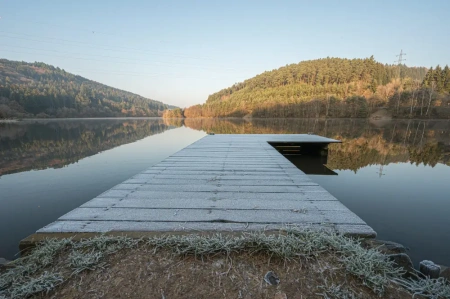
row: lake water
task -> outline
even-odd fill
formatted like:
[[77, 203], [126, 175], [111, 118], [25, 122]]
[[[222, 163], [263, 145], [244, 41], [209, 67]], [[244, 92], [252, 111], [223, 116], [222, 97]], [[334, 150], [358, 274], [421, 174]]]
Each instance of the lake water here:
[[265, 134], [302, 133], [313, 132], [320, 135], [342, 140], [342, 144], [330, 145], [327, 166], [330, 170], [325, 174], [310, 174], [311, 178], [321, 185], [375, 229], [379, 238], [398, 242], [410, 248], [409, 253], [416, 265], [422, 259], [430, 259], [437, 263], [450, 265], [450, 121], [431, 121], [407, 120], [373, 123], [366, 120], [264, 119], [245, 120], [241, 119], [206, 119], [166, 120], [155, 118], [151, 119], [96, 119], [27, 121], [12, 123], [0, 123], [0, 256], [11, 260], [18, 251], [19, 241], [66, 213], [108, 189], [153, 165], [204, 136], [208, 132], [238, 134], [242, 133]]

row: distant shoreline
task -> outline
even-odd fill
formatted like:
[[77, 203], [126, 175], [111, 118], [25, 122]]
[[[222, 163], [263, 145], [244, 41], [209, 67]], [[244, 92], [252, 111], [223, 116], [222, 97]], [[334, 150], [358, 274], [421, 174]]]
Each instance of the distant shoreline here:
[[[75, 117], [73, 118], [32, 118], [10, 119], [0, 119], [0, 123], [14, 123], [36, 121], [70, 121], [93, 120], [135, 120], [158, 119], [174, 119], [178, 120], [193, 119], [224, 119], [222, 120], [231, 119], [240, 119], [250, 121], [250, 119], [241, 117], [198, 117], [192, 118], [178, 117], [84, 117]], [[279, 117], [268, 118], [268, 117], [261, 118], [255, 117], [251, 117], [252, 120], [279, 119], [306, 119], [329, 120], [345, 119], [360, 120], [367, 120], [371, 122], [384, 122], [412, 120], [417, 121], [450, 121], [450, 119], [444, 118], [326, 118], [322, 117], [316, 118], [304, 118], [300, 117], [296, 118], [292, 117], [285, 118]]]
[[254, 117], [250, 118], [240, 117], [161, 117], [164, 119], [204, 119], [239, 119], [251, 121], [257, 119], [257, 120], [272, 119], [287, 119], [285, 120], [294, 119], [308, 119], [327, 120], [348, 119], [359, 120], [382, 121], [408, 120], [431, 121], [450, 121], [450, 118], [369, 118], [365, 117], [357, 118], [359, 117], [354, 118], [344, 117], [331, 117], [327, 118], [323, 117]]
[[74, 118], [32, 118], [10, 119], [0, 119], [0, 123], [11, 123], [27, 121], [48, 121], [67, 120], [117, 120], [124, 119], [122, 120], [135, 119], [162, 119], [162, 117], [87, 117], [85, 118], [81, 117], [78, 117]]

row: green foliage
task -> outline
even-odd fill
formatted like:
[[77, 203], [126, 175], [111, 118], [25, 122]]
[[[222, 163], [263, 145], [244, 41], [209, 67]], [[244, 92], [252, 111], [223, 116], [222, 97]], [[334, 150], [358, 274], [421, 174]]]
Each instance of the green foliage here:
[[450, 93], [450, 69], [447, 64], [442, 71], [443, 82], [444, 90], [449, 93]]
[[[436, 81], [438, 86], [437, 92], [442, 92], [450, 86], [449, 72], [448, 67], [443, 69], [437, 68], [437, 72], [429, 72], [423, 67], [408, 67], [404, 65], [385, 65], [375, 61], [373, 57], [362, 59], [352, 59], [328, 58], [301, 62], [297, 64], [288, 65], [275, 70], [265, 72], [243, 82], [235, 84], [209, 96], [205, 104], [186, 108], [183, 115], [188, 118], [199, 117], [242, 117], [248, 115], [255, 117], [328, 117], [351, 118], [366, 118], [381, 107], [388, 106], [392, 114], [397, 117], [439, 117], [446, 118], [446, 112], [432, 108], [442, 102], [434, 101], [417, 101], [418, 92], [411, 92], [421, 88], [421, 93], [425, 92], [429, 82]], [[425, 81], [422, 86], [414, 82]], [[424, 109], [430, 113], [423, 113]], [[401, 81], [398, 77], [400, 72]]]
[[33, 116], [42, 117], [95, 117], [118, 116], [160, 116], [162, 111], [171, 107], [163, 103], [145, 98], [135, 94], [114, 88], [95, 82], [43, 63], [31, 63], [11, 61], [4, 59], [0, 59], [0, 117], [29, 117]]
[[174, 108], [176, 109], [166, 110], [164, 111], [163, 116], [165, 118], [183, 118], [184, 116], [183, 110], [179, 108]]
[[435, 69], [431, 68], [430, 68], [426, 74], [422, 83], [423, 87], [429, 88], [432, 87], [433, 82], [435, 87], [438, 92], [445, 92], [450, 93], [450, 70], [447, 64], [443, 69], [438, 65]]

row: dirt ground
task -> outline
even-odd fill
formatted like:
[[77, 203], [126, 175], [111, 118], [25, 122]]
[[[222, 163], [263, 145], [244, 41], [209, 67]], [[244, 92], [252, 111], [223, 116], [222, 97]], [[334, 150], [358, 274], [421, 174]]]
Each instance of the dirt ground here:
[[[336, 256], [322, 254], [319, 259], [298, 260], [289, 262], [282, 261], [263, 254], [250, 255], [243, 253], [230, 255], [220, 254], [206, 258], [184, 257], [175, 256], [167, 251], [154, 252], [148, 248], [139, 248], [123, 250], [106, 258], [107, 264], [103, 268], [74, 275], [61, 285], [47, 294], [41, 294], [36, 298], [160, 298], [164, 299], [179, 298], [272, 298], [276, 299], [295, 298], [379, 298], [357, 278], [346, 273], [341, 264], [336, 260]], [[340, 297], [319, 295], [333, 284], [340, 285], [342, 290], [354, 293], [354, 297]], [[382, 298], [411, 298], [412, 295], [394, 285], [390, 285]], [[269, 285], [264, 280], [264, 275], [269, 271], [274, 271], [281, 281], [278, 285]], [[67, 257], [63, 253], [59, 258], [60, 262]]]

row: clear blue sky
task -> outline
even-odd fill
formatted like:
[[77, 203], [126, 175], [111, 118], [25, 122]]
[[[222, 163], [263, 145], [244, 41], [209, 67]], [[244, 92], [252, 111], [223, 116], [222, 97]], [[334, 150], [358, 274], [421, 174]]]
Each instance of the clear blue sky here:
[[363, 58], [372, 55], [381, 63], [393, 63], [401, 48], [407, 53], [406, 64], [410, 66], [430, 66], [450, 64], [450, 0], [338, 1], [266, 1], [262, 0], [220, 1], [151, 1], [81, 0], [75, 1], [39, 0], [0, 0], [0, 57], [13, 60], [42, 61], [105, 84], [133, 92], [151, 98], [183, 107], [204, 102], [209, 94], [265, 71], [305, 60], [327, 57]]

